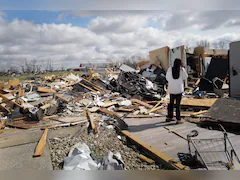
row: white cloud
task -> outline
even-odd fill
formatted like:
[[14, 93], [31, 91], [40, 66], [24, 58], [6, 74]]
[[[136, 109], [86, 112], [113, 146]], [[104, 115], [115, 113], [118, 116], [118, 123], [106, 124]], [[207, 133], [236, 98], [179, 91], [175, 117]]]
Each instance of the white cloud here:
[[124, 33], [136, 31], [138, 29], [145, 26], [147, 23], [147, 21], [148, 17], [142, 15], [124, 16], [119, 15], [121, 16], [105, 17], [98, 17], [91, 20], [88, 27], [91, 31], [98, 33], [114, 32], [115, 33]]
[[[109, 15], [96, 17], [91, 20], [88, 28], [83, 28], [69, 24], [35, 24], [31, 22], [16, 19], [11, 22], [6, 22], [3, 18], [0, 22], [0, 68], [9, 68], [9, 66], [20, 66], [25, 59], [36, 59], [40, 64], [44, 65], [48, 59], [52, 59], [56, 68], [63, 66], [66, 68], [77, 67], [82, 62], [103, 62], [109, 59], [115, 61], [134, 55], [139, 54], [146, 56], [149, 51], [165, 46], [172, 47], [182, 45], [195, 46], [197, 41], [206, 39], [212, 43], [222, 39], [231, 41], [240, 40], [240, 30], [235, 26], [238, 22], [238, 13], [234, 12], [226, 18], [222, 14], [221, 18], [213, 17], [216, 12], [195, 12], [184, 11], [179, 13], [167, 12], [159, 12], [155, 11], [151, 14], [150, 12], [144, 12], [139, 14], [135, 11], [125, 15], [118, 12], [114, 15]], [[206, 28], [209, 24], [219, 18], [224, 20], [219, 27], [217, 23], [217, 27]], [[208, 30], [203, 31], [200, 29], [204, 27]], [[200, 17], [201, 13], [205, 16]], [[227, 23], [229, 28], [225, 27]]]

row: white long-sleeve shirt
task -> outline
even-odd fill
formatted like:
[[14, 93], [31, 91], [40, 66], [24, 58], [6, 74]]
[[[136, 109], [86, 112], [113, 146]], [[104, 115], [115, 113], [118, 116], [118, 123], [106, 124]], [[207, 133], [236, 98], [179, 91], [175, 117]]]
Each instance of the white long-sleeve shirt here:
[[172, 75], [172, 68], [170, 67], [167, 72], [166, 77], [166, 78], [168, 82], [168, 90], [169, 94], [180, 94], [184, 92], [184, 81], [187, 80], [188, 76], [187, 72], [186, 71], [183, 67], [180, 70], [180, 74], [178, 79], [174, 79]]

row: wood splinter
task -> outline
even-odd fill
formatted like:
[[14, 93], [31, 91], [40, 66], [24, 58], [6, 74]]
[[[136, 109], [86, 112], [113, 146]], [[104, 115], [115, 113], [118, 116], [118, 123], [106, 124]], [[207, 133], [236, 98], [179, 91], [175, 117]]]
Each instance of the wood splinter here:
[[46, 142], [48, 130], [48, 128], [46, 128], [43, 133], [41, 137], [40, 141], [39, 141], [34, 154], [33, 157], [37, 157], [42, 156]]

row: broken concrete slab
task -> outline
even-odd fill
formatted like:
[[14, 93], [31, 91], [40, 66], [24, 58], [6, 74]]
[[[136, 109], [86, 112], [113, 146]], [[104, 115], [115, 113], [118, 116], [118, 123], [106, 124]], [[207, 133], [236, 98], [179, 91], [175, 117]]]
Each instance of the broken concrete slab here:
[[48, 145], [46, 145], [42, 157], [38, 158], [32, 158], [33, 153], [37, 143], [30, 143], [28, 144], [22, 145], [6, 148], [0, 149], [0, 155], [1, 159], [0, 170], [52, 170], [52, 164], [49, 150]]

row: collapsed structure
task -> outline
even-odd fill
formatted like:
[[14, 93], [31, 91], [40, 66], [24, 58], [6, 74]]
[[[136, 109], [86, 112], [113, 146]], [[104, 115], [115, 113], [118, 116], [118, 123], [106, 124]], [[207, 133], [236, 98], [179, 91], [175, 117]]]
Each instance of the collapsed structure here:
[[[228, 78], [228, 66], [229, 60], [226, 55], [226, 51], [212, 51], [201, 48], [195, 48], [193, 54], [183, 46], [172, 49], [166, 47], [149, 52], [150, 60], [139, 62], [139, 69], [134, 69], [126, 65], [122, 65], [117, 72], [110, 69], [106, 69], [104, 74], [100, 74], [92, 70], [89, 71], [89, 76], [80, 76], [72, 74], [66, 74], [61, 76], [33, 77], [21, 82], [19, 79], [12, 79], [7, 82], [0, 82], [0, 106], [1, 110], [0, 114], [1, 122], [0, 126], [3, 134], [10, 128], [18, 128], [27, 130], [34, 129], [43, 129], [44, 132], [35, 151], [34, 156], [41, 156], [43, 152], [42, 143], [46, 143], [48, 129], [53, 129], [66, 126], [75, 126], [79, 125], [83, 128], [89, 130], [95, 140], [103, 133], [110, 135], [101, 139], [108, 139], [111, 135], [121, 143], [125, 143], [124, 137], [130, 140], [130, 144], [135, 145], [134, 153], [130, 150], [125, 145], [121, 145], [122, 150], [118, 149], [121, 153], [117, 152], [112, 152], [117, 145], [113, 146], [109, 145], [108, 150], [105, 155], [98, 156], [99, 151], [102, 151], [103, 146], [92, 141], [84, 142], [87, 137], [81, 129], [71, 137], [65, 138], [63, 143], [67, 144], [72, 142], [76, 143], [64, 150], [57, 146], [59, 139], [54, 137], [50, 139], [52, 158], [55, 169], [134, 169], [131, 165], [132, 161], [127, 158], [126, 152], [131, 152], [131, 157], [140, 162], [145, 161], [150, 165], [142, 167], [141, 163], [135, 166], [139, 168], [146, 169], [150, 168], [157, 169], [161, 168], [178, 169], [188, 169], [188, 167], [178, 162], [170, 162], [171, 158], [148, 145], [135, 137], [128, 130], [128, 124], [125, 119], [155, 118], [165, 117], [167, 113], [167, 105], [169, 100], [169, 96], [166, 91], [167, 87], [167, 82], [165, 78], [167, 69], [171, 67], [175, 58], [180, 58], [190, 74], [182, 100], [182, 116], [189, 122], [201, 124], [205, 125], [209, 123], [218, 124], [225, 121], [224, 127], [229, 128], [225, 125], [230, 125], [229, 121], [220, 118], [220, 115], [215, 112], [222, 108], [223, 101], [227, 101], [229, 106], [238, 106], [237, 100], [228, 99], [228, 91], [229, 87]], [[235, 128], [239, 123], [234, 116], [231, 122]], [[207, 69], [205, 64], [210, 55], [211, 59]], [[92, 150], [94, 151], [95, 157], [90, 156]], [[94, 149], [91, 149], [91, 144], [94, 144]], [[65, 166], [58, 165], [64, 162]], [[217, 66], [220, 71], [215, 71]], [[202, 158], [202, 164], [204, 164], [204, 158]], [[112, 129], [117, 131], [113, 134]]]

